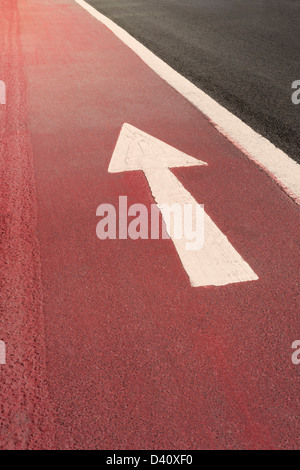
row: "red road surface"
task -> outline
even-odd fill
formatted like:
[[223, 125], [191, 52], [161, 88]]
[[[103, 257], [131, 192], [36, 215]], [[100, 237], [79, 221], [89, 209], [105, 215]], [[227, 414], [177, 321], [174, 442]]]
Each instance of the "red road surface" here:
[[[116, 449], [210, 449], [299, 448], [299, 367], [291, 362], [291, 343], [299, 337], [299, 304], [297, 300], [299, 257], [299, 207], [262, 171], [219, 133], [203, 115], [161, 79], [103, 25], [71, 0], [1, 0], [0, 29], [2, 65], [0, 79], [7, 81], [8, 105], [0, 108], [2, 152], [1, 165], [11, 169], [2, 175], [1, 190], [3, 256], [1, 260], [1, 274], [6, 268], [1, 301], [0, 339], [5, 340], [8, 350], [7, 364], [1, 366], [1, 448]], [[176, 169], [172, 171], [199, 203], [204, 203], [206, 211], [258, 275], [260, 280], [220, 287], [192, 288], [171, 240], [99, 240], [96, 236], [96, 208], [102, 203], [118, 204], [119, 195], [127, 195], [129, 204], [142, 203], [149, 207], [154, 202], [143, 172], [109, 174], [107, 170], [121, 127], [125, 121], [187, 153], [207, 162], [209, 166]]]

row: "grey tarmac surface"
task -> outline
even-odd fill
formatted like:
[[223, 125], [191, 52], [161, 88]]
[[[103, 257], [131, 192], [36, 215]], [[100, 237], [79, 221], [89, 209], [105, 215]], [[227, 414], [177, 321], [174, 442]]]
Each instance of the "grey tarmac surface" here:
[[254, 129], [284, 151], [296, 161], [300, 162], [300, 106], [292, 103], [292, 82], [300, 79], [300, 0], [122, 0], [87, 0], [90, 4], [122, 27], [162, 59]]

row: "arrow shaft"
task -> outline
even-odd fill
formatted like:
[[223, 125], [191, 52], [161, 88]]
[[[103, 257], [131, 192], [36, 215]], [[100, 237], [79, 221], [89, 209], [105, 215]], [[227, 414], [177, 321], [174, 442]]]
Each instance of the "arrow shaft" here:
[[[204, 243], [201, 249], [193, 250], [186, 249], [191, 240], [185, 237], [185, 231], [182, 229], [182, 239], [175, 238], [172, 226], [169, 233], [185, 270], [190, 278], [191, 285], [195, 287], [213, 285], [217, 286], [240, 282], [250, 281], [258, 279], [257, 275], [253, 271], [250, 267], [233, 247], [226, 237], [206, 213], [204, 213]], [[193, 209], [193, 226], [197, 226], [195, 219], [196, 213], [197, 202], [168, 168], [161, 169], [143, 169], [153, 196], [158, 206], [179, 204], [182, 208], [182, 213], [185, 205], [191, 205]], [[167, 227], [169, 221], [167, 220], [164, 211], [162, 210], [162, 215]]]

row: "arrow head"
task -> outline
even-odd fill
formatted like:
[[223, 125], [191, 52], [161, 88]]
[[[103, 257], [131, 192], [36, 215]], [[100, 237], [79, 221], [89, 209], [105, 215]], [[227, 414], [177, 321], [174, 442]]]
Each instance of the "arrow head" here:
[[134, 127], [129, 124], [125, 123], [122, 127], [108, 170], [110, 173], [138, 170], [170, 168], [203, 165], [208, 164], [188, 155]]

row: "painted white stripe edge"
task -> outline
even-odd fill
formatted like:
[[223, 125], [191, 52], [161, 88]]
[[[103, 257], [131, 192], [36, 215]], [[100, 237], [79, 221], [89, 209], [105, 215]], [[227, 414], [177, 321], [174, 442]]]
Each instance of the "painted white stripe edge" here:
[[246, 124], [223, 107], [188, 80], [173, 69], [111, 20], [99, 12], [83, 0], [75, 0], [75, 2], [81, 6], [93, 16], [107, 27], [125, 44], [132, 50], [154, 71], [164, 80], [202, 112], [221, 133], [245, 154], [248, 158], [252, 160], [258, 165], [298, 204], [300, 204], [300, 166], [286, 154], [265, 138], [253, 130]]

